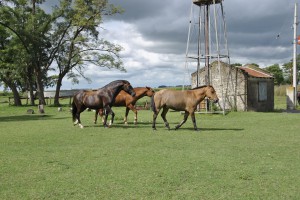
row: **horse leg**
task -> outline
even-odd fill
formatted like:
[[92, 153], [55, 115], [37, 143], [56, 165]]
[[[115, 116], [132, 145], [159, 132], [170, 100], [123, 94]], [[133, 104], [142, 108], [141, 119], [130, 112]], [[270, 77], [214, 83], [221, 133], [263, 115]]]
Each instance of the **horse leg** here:
[[79, 123], [78, 116], [79, 116], [81, 115], [76, 112], [75, 115], [75, 120], [73, 124], [74, 126], [78, 124]]
[[176, 130], [180, 128], [186, 121], [189, 115], [189, 112], [185, 111], [184, 118], [181, 122], [181, 123], [176, 126], [175, 129]]
[[192, 121], [194, 126], [194, 130], [197, 131], [199, 130], [197, 127], [196, 123], [195, 114], [193, 111], [191, 114]]
[[107, 108], [103, 108], [104, 114], [103, 126], [106, 128], [108, 127], [107, 123], [108, 113]]
[[[103, 124], [105, 128], [109, 127], [112, 123], [114, 119], [115, 114], [114, 113], [109, 106], [106, 106], [104, 109], [105, 115]], [[107, 123], [108, 116], [110, 113], [112, 117], [109, 124], [108, 126]]]
[[126, 111], [126, 119], [127, 121], [128, 112], [129, 114], [129, 109], [133, 111], [131, 112], [134, 112], [134, 123], [136, 126], [137, 122], [137, 111], [133, 105], [131, 103], [126, 109], [127, 113]]
[[103, 123], [103, 109], [98, 109], [100, 110], [96, 110], [95, 117], [94, 125], [95, 124], [97, 123], [98, 114], [99, 115]]
[[80, 124], [80, 114], [82, 111], [81, 112], [81, 107], [79, 106], [77, 107], [73, 101], [72, 110], [73, 120], [73, 124], [74, 126], [78, 124], [79, 122]]
[[137, 116], [138, 112], [136, 108], [135, 108], [133, 105], [131, 110], [134, 112], [134, 125], [137, 125], [137, 120], [138, 120]]
[[129, 111], [129, 109], [130, 108], [126, 107], [124, 119], [124, 124], [127, 125], [128, 125], [127, 119]]
[[74, 124], [74, 125], [78, 124], [80, 128], [84, 128], [84, 127], [81, 123], [80, 117], [80, 113], [84, 111], [86, 108], [85, 107], [81, 107], [81, 108], [77, 110], [76, 116], [76, 120]]
[[152, 126], [153, 130], [156, 130], [156, 120], [160, 110], [158, 109], [157, 108], [154, 112], [153, 117], [153, 121]]
[[104, 109], [100, 109], [99, 112], [99, 114], [101, 118], [102, 123], [104, 123]]
[[95, 113], [94, 124], [98, 123], [97, 122], [98, 113], [100, 112], [100, 108], [98, 111], [96, 108]]
[[114, 121], [115, 114], [112, 110], [111, 108], [110, 112], [111, 110], [111, 119], [109, 125], [110, 127]]
[[164, 107], [163, 108], [163, 112], [162, 110], [161, 116], [164, 121], [166, 129], [167, 127], [168, 129], [169, 131], [170, 129], [169, 124], [166, 118], [166, 115], [169, 109], [170, 108]]

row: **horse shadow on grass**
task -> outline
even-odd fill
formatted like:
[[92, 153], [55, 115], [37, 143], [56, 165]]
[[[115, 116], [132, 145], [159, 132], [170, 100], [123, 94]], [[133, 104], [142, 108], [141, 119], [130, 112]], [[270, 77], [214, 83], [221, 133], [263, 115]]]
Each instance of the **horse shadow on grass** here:
[[[216, 128], [216, 127], [209, 128], [211, 127], [204, 127], [198, 126], [198, 130], [196, 130], [200, 132], [203, 131], [212, 131], [210, 132], [217, 131], [242, 131], [246, 130], [244, 128], [240, 128], [220, 127]], [[175, 130], [175, 127], [179, 124], [177, 123], [170, 123], [170, 131], [177, 131], [184, 130], [191, 131], [195, 131], [193, 125], [183, 125], [178, 129]], [[164, 130], [168, 131], [169, 130], [165, 127], [164, 123], [159, 123], [155, 123], [157, 124], [156, 128], [158, 129], [156, 130]]]
[[[122, 122], [115, 122], [108, 128], [112, 129], [115, 128], [130, 129], [143, 128], [147, 127], [151, 128], [152, 124], [152, 122], [138, 122], [136, 125], [132, 123], [128, 123], [128, 125], [126, 125]], [[90, 128], [95, 127], [104, 128], [103, 124], [102, 123], [98, 123], [96, 124], [90, 124], [84, 125], [84, 128]]]
[[3, 122], [9, 122], [26, 121], [30, 121], [43, 120], [52, 119], [56, 120], [65, 119], [69, 117], [57, 117], [54, 115], [29, 115], [23, 114], [25, 115], [6, 116], [0, 116], [0, 123]]
[[[206, 131], [210, 132], [221, 131], [243, 131], [246, 129], [240, 128], [206, 128], [198, 127], [198, 132]], [[172, 131], [179, 132], [184, 130], [191, 131], [195, 131], [193, 127], [182, 127], [178, 129], [175, 129], [175, 126], [170, 128], [170, 130], [169, 130], [164, 126], [156, 126], [157, 130], [161, 130]]]
[[[122, 122], [114, 122], [110, 128], [111, 129], [134, 129], [147, 128], [152, 129], [152, 122], [138, 122], [137, 125], [130, 123], [127, 125], [126, 125]], [[198, 131], [240, 131], [244, 131], [244, 129], [242, 128], [206, 128], [198, 127]], [[175, 124], [170, 130], [166, 129], [166, 128], [163, 123], [157, 123], [157, 130], [173, 131], [177, 131], [184, 130], [194, 131], [194, 128], [192, 127], [182, 127], [180, 128], [181, 129], [175, 130]], [[83, 127], [88, 128], [96, 127], [103, 128], [105, 127], [101, 124], [93, 124], [91, 125], [86, 125]]]
[[[204, 131], [244, 131], [244, 129], [240, 128], [203, 128], [199, 127], [201, 128], [198, 127], [198, 131], [201, 131], [199, 132]], [[182, 127], [179, 129], [175, 131], [182, 130], [189, 130], [194, 131], [194, 128], [190, 127], [184, 128]], [[170, 130], [175, 130], [175, 128], [174, 128]]]

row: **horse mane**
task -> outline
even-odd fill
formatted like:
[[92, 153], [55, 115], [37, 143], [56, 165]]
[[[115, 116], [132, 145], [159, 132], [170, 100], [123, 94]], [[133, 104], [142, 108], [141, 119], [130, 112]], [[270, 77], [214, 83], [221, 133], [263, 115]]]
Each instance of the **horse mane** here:
[[200, 89], [208, 86], [206, 85], [202, 85], [204, 86], [199, 86], [195, 88], [191, 89], [193, 90]]
[[123, 83], [121, 84], [128, 83], [128, 81], [124, 80], [116, 80], [114, 81], [113, 81], [102, 87], [102, 88], [115, 87], [115, 86], [120, 84]]

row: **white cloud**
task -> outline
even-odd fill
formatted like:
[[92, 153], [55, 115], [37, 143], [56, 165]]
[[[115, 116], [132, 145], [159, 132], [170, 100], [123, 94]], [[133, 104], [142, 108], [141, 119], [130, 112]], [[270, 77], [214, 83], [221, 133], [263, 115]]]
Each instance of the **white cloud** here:
[[[172, 53], [164, 54], [157, 52], [151, 51], [151, 49], [155, 49], [155, 46], [164, 45], [157, 42], [143, 38], [143, 36], [133, 24], [128, 23], [121, 21], [110, 21], [104, 25], [100, 35], [107, 40], [115, 43], [121, 45], [124, 49], [121, 54], [121, 57], [127, 72], [121, 72], [117, 70], [104, 68], [100, 68], [96, 66], [88, 66], [85, 72], [86, 76], [92, 79], [92, 83], [88, 84], [85, 80], [80, 79], [80, 84], [72, 86], [72, 88], [98, 88], [103, 86], [111, 81], [118, 79], [125, 79], [131, 82], [132, 86], [148, 86], [157, 87], [161, 85], [177, 85], [184, 84], [183, 80], [184, 68], [184, 55], [170, 54]], [[70, 83], [65, 80], [63, 84], [63, 88], [70, 87]]]
[[[133, 0], [124, 1], [112, 0], [109, 2], [122, 7], [125, 9], [125, 13], [117, 16], [110, 16], [105, 19], [102, 27], [100, 36], [114, 43], [121, 45], [124, 49], [121, 54], [127, 73], [93, 66], [89, 66], [85, 71], [85, 75], [92, 79], [92, 83], [88, 84], [85, 80], [81, 80], [79, 85], [71, 85], [70, 81], [66, 80], [63, 81], [63, 88], [97, 88], [103, 86], [111, 81], [118, 79], [127, 79], [135, 86], [142, 86], [146, 85], [154, 87], [161, 85], [174, 85], [187, 84], [183, 80], [187, 73], [193, 72], [197, 69], [192, 65], [188, 72], [184, 69], [185, 63], [185, 52], [188, 29], [191, 1], [173, 0], [172, 3], [166, 1], [156, 0], [149, 1]], [[238, 62], [243, 64], [252, 63], [256, 63], [263, 67], [271, 65], [276, 63], [281, 64], [289, 62], [292, 57], [292, 31], [291, 27], [293, 22], [294, 3], [300, 0], [287, 0], [281, 1], [267, 0], [263, 1], [259, 0], [246, 1], [226, 0], [223, 2], [226, 18], [228, 34], [229, 50], [232, 64]], [[280, 37], [276, 39], [276, 37], [280, 32]]]
[[[121, 54], [122, 60], [128, 73], [90, 66], [85, 70], [85, 75], [92, 79], [93, 83], [89, 84], [83, 79], [79, 85], [72, 86], [69, 81], [64, 80], [63, 84], [63, 88], [98, 88], [116, 79], [126, 79], [130, 81], [133, 86], [149, 86], [156, 87], [160, 85], [173, 85], [188, 84], [187, 75], [196, 70], [195, 63], [189, 64], [189, 71], [185, 70], [185, 52], [188, 29], [191, 1], [173, 0], [172, 3], [166, 1], [156, 0], [149, 1], [133, 0], [124, 1], [112, 0], [110, 2], [125, 9], [125, 13], [117, 16], [106, 18], [101, 30], [101, 36], [114, 43], [121, 45], [124, 49]], [[259, 0], [246, 1], [227, 0], [223, 1], [226, 19], [228, 34], [229, 50], [232, 63], [258, 63], [262, 68], [276, 63], [281, 64], [289, 62], [292, 56], [292, 31], [290, 28], [293, 22], [293, 7], [295, 2], [299, 2], [299, 0], [287, 0], [281, 1], [267, 0], [263, 1]], [[275, 38], [280, 32], [280, 38]]]

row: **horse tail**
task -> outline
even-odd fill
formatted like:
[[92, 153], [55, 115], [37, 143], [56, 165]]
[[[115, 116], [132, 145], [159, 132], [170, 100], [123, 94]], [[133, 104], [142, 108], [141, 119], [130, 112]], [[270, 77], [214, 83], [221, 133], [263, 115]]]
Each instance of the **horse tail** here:
[[154, 99], [155, 93], [154, 93], [151, 98], [151, 110], [156, 113], [156, 107]]
[[72, 115], [73, 121], [74, 123], [76, 119], [77, 107], [73, 99], [72, 106]]

